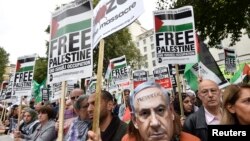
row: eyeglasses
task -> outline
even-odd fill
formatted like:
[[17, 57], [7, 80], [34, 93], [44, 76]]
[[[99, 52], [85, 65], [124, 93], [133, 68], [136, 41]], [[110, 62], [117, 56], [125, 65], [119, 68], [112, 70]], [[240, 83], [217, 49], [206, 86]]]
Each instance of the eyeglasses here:
[[204, 96], [208, 94], [209, 92], [214, 95], [218, 94], [219, 90], [215, 88], [211, 88], [213, 89], [204, 89], [200, 91], [200, 94]]
[[69, 99], [73, 100], [77, 99], [79, 96], [74, 96], [76, 97], [72, 97]]

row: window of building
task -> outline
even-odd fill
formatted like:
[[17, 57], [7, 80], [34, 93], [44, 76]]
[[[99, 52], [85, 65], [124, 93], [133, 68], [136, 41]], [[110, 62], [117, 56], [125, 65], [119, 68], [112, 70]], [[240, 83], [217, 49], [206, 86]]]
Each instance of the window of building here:
[[146, 44], [146, 39], [143, 39], [143, 44]]
[[154, 59], [152, 62], [153, 66], [156, 66], [156, 61]]
[[155, 52], [152, 52], [152, 58], [156, 57], [155, 56]]
[[147, 60], [148, 59], [147, 55], [144, 55], [144, 59]]
[[153, 43], [153, 39], [154, 39], [152, 35], [150, 38], [151, 43], [152, 41]]
[[144, 52], [147, 52], [147, 47], [144, 47]]
[[154, 50], [155, 49], [154, 44], [151, 44], [151, 50]]
[[144, 67], [147, 68], [148, 68], [148, 62], [145, 62], [145, 63]]

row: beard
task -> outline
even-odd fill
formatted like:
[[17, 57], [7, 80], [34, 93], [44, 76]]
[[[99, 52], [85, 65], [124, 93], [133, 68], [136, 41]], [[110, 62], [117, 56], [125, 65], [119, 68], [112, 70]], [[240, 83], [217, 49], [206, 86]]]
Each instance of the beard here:
[[108, 115], [108, 113], [109, 111], [105, 109], [106, 110], [102, 110], [100, 113], [100, 124], [104, 122]]

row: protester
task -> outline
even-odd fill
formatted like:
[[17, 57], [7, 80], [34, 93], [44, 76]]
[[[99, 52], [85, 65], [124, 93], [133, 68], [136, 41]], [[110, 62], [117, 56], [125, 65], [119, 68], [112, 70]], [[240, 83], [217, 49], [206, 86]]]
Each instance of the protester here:
[[[132, 121], [131, 120], [128, 124], [127, 129], [127, 133], [123, 136], [122, 141], [142, 141], [142, 139], [138, 130], [139, 129], [136, 129]], [[130, 103], [127, 104], [129, 104], [128, 106], [130, 111], [132, 111]]]
[[17, 126], [18, 118], [19, 106], [17, 105], [13, 105], [11, 108], [10, 112], [6, 121], [5, 122], [5, 127], [6, 125], [5, 130], [6, 128], [5, 134], [12, 133]]
[[221, 124], [234, 125], [250, 125], [250, 85], [248, 84], [241, 84], [239, 85], [231, 85], [226, 88], [223, 94], [223, 113], [222, 117]]
[[29, 139], [32, 141], [54, 141], [56, 138], [56, 134], [55, 125], [55, 121], [53, 119], [53, 112], [52, 108], [46, 106], [42, 106], [40, 110], [38, 115], [38, 119], [40, 124], [39, 125], [36, 129], [34, 133], [32, 134], [31, 135]]
[[[107, 91], [103, 90], [101, 91], [100, 116], [100, 126], [99, 124], [101, 136], [102, 141], [121, 141], [122, 138], [126, 132], [126, 130], [127, 124], [120, 120], [119, 117], [116, 116], [112, 114], [113, 104], [113, 98], [111, 94]], [[88, 102], [89, 105], [88, 110], [89, 116], [92, 120], [94, 115], [95, 102], [95, 98], [96, 94], [91, 94], [89, 97]]]
[[221, 117], [222, 116], [221, 109], [220, 104], [221, 106], [221, 92], [218, 86], [215, 82], [211, 80], [205, 79], [206, 80], [202, 80], [199, 84], [198, 91], [198, 96], [201, 101], [202, 101], [202, 105], [197, 112], [194, 113], [188, 116], [184, 123], [183, 127], [183, 131], [190, 133], [198, 137], [203, 141], [207, 141], [208, 135], [208, 125], [216, 125], [220, 123]]
[[85, 141], [87, 138], [87, 132], [90, 126], [90, 121], [88, 117], [88, 110], [87, 112], [88, 104], [88, 96], [84, 95], [83, 97], [83, 95], [79, 97], [74, 104], [74, 108], [78, 116], [76, 119], [74, 119], [64, 140], [67, 141]]
[[[184, 117], [181, 117], [181, 120], [182, 126], [185, 120], [190, 114], [194, 113], [194, 108], [195, 110], [194, 103], [192, 97], [193, 96], [191, 96], [186, 93], [181, 93], [182, 99], [182, 104], [181, 104], [183, 107]], [[177, 95], [173, 103], [174, 107], [174, 110], [181, 116], [180, 102], [179, 101], [178, 92]]]
[[113, 96], [114, 103], [113, 110], [114, 111], [112, 111], [114, 115], [118, 116], [120, 107], [120, 104], [117, 103], [117, 98], [116, 100], [115, 96]]
[[194, 112], [198, 111], [199, 107], [198, 102], [198, 98], [196, 96], [195, 92], [191, 90], [187, 90], [185, 93], [191, 97], [194, 107]]
[[39, 102], [34, 105], [34, 108], [38, 113], [41, 108], [42, 106], [43, 108], [44, 102]]
[[122, 103], [119, 109], [119, 114], [118, 114], [120, 119], [125, 122], [128, 123], [129, 123], [129, 122], [131, 119], [129, 107], [128, 104], [129, 106], [129, 97], [130, 91], [129, 89], [125, 89], [123, 92], [123, 96], [122, 94], [123, 100], [122, 98], [123, 102], [123, 105]]
[[76, 101], [79, 96], [83, 95], [84, 91], [83, 90], [79, 88], [76, 88], [72, 90], [70, 94], [70, 99], [72, 104], [72, 108], [75, 101]]
[[16, 138], [29, 139], [29, 137], [35, 130], [39, 124], [39, 121], [37, 119], [37, 112], [34, 110], [30, 108], [26, 108], [24, 111], [23, 123], [22, 121], [21, 125], [20, 123], [19, 130], [14, 132], [14, 137]]
[[[67, 110], [64, 111], [64, 123], [63, 128], [64, 134], [65, 136], [68, 132], [69, 128], [73, 121], [77, 116], [76, 112], [74, 110], [74, 106], [73, 106], [77, 99], [82, 95], [83, 95], [83, 90], [79, 88], [76, 88], [72, 90], [70, 94], [70, 104], [68, 103], [66, 103], [70, 105], [67, 106]], [[59, 125], [59, 121], [57, 121], [55, 125], [56, 130], [58, 131]]]
[[[130, 97], [130, 101], [132, 112], [132, 120], [135, 127], [139, 132], [142, 141], [174, 141], [179, 139], [179, 138], [183, 141], [196, 141], [200, 139], [190, 134], [182, 132], [180, 133], [181, 126], [179, 123], [177, 126], [175, 119], [175, 113], [170, 103], [170, 99], [167, 91], [158, 84], [154, 82], [145, 82], [136, 87], [133, 94]], [[91, 131], [88, 132], [89, 137], [89, 141], [99, 141], [99, 136]], [[133, 140], [128, 140], [131, 141]]]
[[69, 108], [73, 105], [72, 104], [70, 100], [66, 100], [65, 105], [64, 118], [64, 119], [68, 119], [74, 117], [75, 115], [74, 109], [73, 111], [72, 108]]

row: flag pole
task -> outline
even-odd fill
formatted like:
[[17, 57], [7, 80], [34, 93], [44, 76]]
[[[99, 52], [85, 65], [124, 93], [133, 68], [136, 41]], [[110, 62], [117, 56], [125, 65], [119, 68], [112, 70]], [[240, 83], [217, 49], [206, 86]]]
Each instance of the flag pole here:
[[175, 64], [176, 76], [178, 78], [176, 78], [178, 90], [179, 102], [180, 109], [181, 115], [181, 117], [184, 117], [184, 114], [182, 102], [182, 98], [180, 84], [180, 80], [179, 71], [178, 64]]
[[6, 115], [7, 113], [6, 112], [8, 103], [7, 102], [6, 100], [5, 102], [5, 106], [4, 104], [5, 109], [4, 110], [4, 115], [3, 113], [4, 117], [3, 115], [3, 121], [5, 121]]
[[101, 39], [99, 47], [99, 56], [98, 61], [97, 78], [96, 88], [95, 103], [94, 113], [93, 122], [93, 131], [97, 134], [99, 134], [99, 124], [100, 110], [100, 106], [101, 90], [102, 76], [103, 66], [104, 50], [104, 41], [105, 40]]

